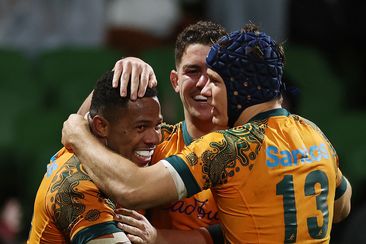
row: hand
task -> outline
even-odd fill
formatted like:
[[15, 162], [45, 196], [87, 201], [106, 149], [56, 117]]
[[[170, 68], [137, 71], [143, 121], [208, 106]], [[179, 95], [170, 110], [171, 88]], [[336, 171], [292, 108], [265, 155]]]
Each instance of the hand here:
[[126, 96], [128, 83], [131, 76], [131, 92], [130, 98], [134, 101], [137, 97], [143, 97], [145, 93], [147, 86], [152, 87], [157, 86], [157, 81], [153, 70], [151, 66], [138, 58], [131, 57], [127, 57], [118, 61], [114, 67], [114, 74], [112, 84], [113, 87], [118, 87], [118, 83], [120, 80], [120, 94], [122, 97]]
[[116, 220], [119, 222], [118, 225], [119, 228], [126, 232], [127, 236], [132, 243], [143, 244], [152, 244], [156, 242], [157, 238], [157, 231], [143, 215], [133, 210], [123, 208], [115, 209], [116, 215]]
[[87, 120], [82, 116], [77, 114], [71, 114], [67, 120], [63, 123], [62, 136], [61, 142], [67, 149], [72, 150], [75, 143], [78, 139], [82, 138], [85, 133], [90, 133], [89, 125]]

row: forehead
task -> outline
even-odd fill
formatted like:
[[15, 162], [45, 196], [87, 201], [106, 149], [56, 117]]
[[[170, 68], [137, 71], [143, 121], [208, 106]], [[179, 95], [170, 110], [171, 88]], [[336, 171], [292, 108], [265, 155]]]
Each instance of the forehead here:
[[208, 75], [210, 79], [214, 79], [214, 80], [219, 82], [224, 83], [223, 79], [222, 78], [218, 73], [213, 70], [209, 68], [207, 70], [207, 75]]
[[153, 97], [147, 97], [139, 98], [133, 101], [129, 100], [127, 108], [129, 113], [130, 112], [139, 113], [142, 115], [156, 115], [158, 116], [160, 112], [160, 103], [157, 97]]
[[139, 121], [154, 122], [158, 121], [162, 119], [160, 104], [158, 99], [155, 95], [155, 97], [145, 97], [136, 99], [135, 101], [129, 100], [126, 107], [120, 111], [120, 116], [122, 120], [123, 121], [131, 123]]
[[198, 44], [194, 43], [196, 44], [191, 44], [187, 46], [183, 53], [181, 62], [184, 62], [184, 60], [189, 59], [205, 59], [209, 51], [210, 47], [210, 45]]

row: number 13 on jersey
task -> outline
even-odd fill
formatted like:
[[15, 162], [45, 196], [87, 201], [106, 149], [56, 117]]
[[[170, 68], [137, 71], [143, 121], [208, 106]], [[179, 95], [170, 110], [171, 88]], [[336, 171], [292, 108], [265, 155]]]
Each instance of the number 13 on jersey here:
[[[314, 216], [307, 216], [306, 218], [308, 234], [314, 239], [320, 239], [325, 237], [327, 233], [329, 217], [327, 197], [329, 189], [327, 176], [322, 170], [316, 170], [307, 174], [305, 180], [304, 185], [296, 189], [303, 189], [299, 192], [295, 192], [293, 175], [289, 174], [284, 176], [282, 180], [276, 184], [276, 195], [283, 197], [284, 218], [285, 228], [285, 243], [292, 243], [296, 242], [298, 224], [296, 202], [296, 195], [300, 194], [304, 194], [305, 197], [310, 196], [315, 196], [314, 201], [314, 207], [321, 212], [322, 220], [321, 220]], [[320, 193], [316, 191], [316, 186], [318, 183], [320, 187]], [[318, 224], [322, 222], [322, 226]]]

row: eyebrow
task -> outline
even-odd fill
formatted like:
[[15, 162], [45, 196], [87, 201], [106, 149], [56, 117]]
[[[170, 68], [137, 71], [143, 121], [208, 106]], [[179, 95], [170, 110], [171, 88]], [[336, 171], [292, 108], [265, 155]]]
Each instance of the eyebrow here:
[[[156, 122], [152, 120], [148, 120], [142, 119], [140, 120], [134, 121], [134, 123], [154, 123]], [[163, 122], [163, 120], [162, 116], [159, 116], [159, 118], [158, 122]]]
[[210, 79], [213, 79], [217, 81], [220, 81], [220, 77], [222, 79], [220, 75], [215, 73], [212, 73], [208, 72], [207, 75]]
[[187, 64], [182, 67], [183, 70], [190, 68], [201, 68], [201, 66], [196, 64]]

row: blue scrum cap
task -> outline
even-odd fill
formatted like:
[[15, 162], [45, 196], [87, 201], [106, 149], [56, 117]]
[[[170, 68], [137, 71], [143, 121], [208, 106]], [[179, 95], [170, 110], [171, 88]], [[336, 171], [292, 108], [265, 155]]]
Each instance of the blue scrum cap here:
[[282, 78], [284, 63], [284, 58], [277, 45], [271, 37], [262, 32], [255, 31], [251, 32], [241, 31], [235, 31], [223, 37], [216, 43], [211, 48], [206, 61], [208, 67], [218, 73], [224, 81], [227, 89], [229, 126], [232, 127], [244, 109], [250, 106], [272, 100], [280, 95], [283, 85], [281, 80]]

